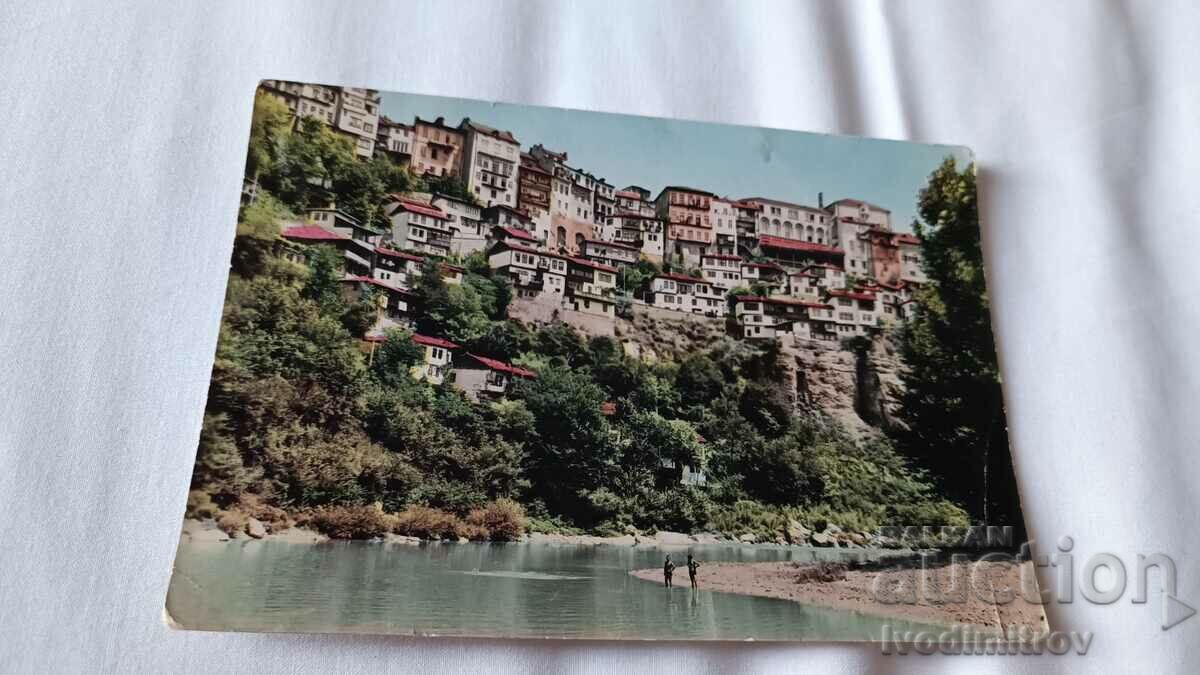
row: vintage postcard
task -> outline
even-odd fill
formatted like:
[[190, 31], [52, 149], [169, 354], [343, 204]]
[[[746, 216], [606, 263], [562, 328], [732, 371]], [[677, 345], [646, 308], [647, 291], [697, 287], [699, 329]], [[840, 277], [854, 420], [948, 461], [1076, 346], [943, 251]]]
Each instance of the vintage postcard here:
[[1030, 565], [1019, 546], [1024, 531], [1013, 475], [982, 260], [973, 158], [968, 149], [390, 93], [369, 89], [267, 80], [255, 92], [243, 191], [214, 366], [167, 608], [172, 626], [208, 630], [334, 632], [498, 637], [705, 640], [874, 640], [955, 626], [986, 637], [1046, 629]]

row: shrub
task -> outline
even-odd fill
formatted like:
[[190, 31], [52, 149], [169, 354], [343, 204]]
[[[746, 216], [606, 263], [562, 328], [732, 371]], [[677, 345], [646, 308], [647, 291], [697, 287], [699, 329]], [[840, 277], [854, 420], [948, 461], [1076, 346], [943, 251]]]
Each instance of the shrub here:
[[221, 511], [217, 519], [217, 527], [231, 538], [235, 538], [243, 532], [248, 520], [246, 515], [237, 511]]
[[413, 505], [396, 515], [392, 530], [398, 534], [429, 539], [456, 539], [463, 533], [463, 521], [453, 514], [430, 507], [418, 505]]
[[753, 534], [760, 540], [774, 540], [784, 532], [789, 520], [786, 514], [777, 508], [750, 500], [740, 500], [731, 507], [725, 507], [715, 511], [711, 517], [709, 527], [715, 531], [735, 538], [744, 534]]
[[396, 518], [373, 506], [323, 506], [310, 511], [306, 520], [307, 524], [314, 529], [334, 539], [369, 539], [383, 536], [392, 530]]
[[264, 502], [257, 494], [247, 493], [241, 496], [238, 502], [238, 510], [250, 517], [258, 520], [264, 523], [269, 531], [280, 531], [290, 526], [291, 520], [287, 512], [282, 509]]
[[487, 503], [484, 507], [472, 510], [466, 518], [468, 524], [485, 528], [490, 534], [490, 538], [495, 541], [514, 541], [520, 539], [524, 533], [527, 525], [524, 510], [519, 504], [514, 501], [504, 498]]
[[185, 515], [189, 518], [200, 519], [202, 520], [215, 518], [220, 508], [213, 503], [209, 494], [201, 490], [191, 490], [188, 494], [187, 505]]
[[490, 533], [486, 527], [470, 523], [464, 523], [459, 529], [459, 536], [472, 541], [489, 541], [490, 537]]

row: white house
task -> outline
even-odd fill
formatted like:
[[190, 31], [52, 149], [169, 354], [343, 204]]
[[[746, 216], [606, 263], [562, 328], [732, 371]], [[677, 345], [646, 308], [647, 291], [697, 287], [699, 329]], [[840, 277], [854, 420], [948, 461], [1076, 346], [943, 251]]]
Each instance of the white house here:
[[510, 132], [498, 130], [464, 118], [459, 127], [464, 136], [463, 173], [467, 180], [467, 187], [481, 202], [488, 206], [499, 204], [513, 207], [517, 206], [518, 182], [518, 168], [520, 160], [520, 144]]
[[433, 384], [441, 384], [450, 372], [453, 355], [453, 350], [459, 349], [459, 346], [445, 339], [417, 334], [413, 334], [411, 339], [414, 343], [423, 347], [424, 351], [422, 363], [412, 366], [410, 372], [414, 379], [425, 380]]
[[430, 205], [438, 209], [450, 218], [451, 252], [463, 256], [486, 249], [488, 231], [482, 220], [480, 207], [453, 196], [435, 193], [431, 196]]
[[431, 205], [396, 196], [390, 205], [389, 216], [392, 227], [392, 240], [399, 248], [446, 257], [451, 254], [453, 233], [452, 220], [446, 213]]
[[561, 298], [566, 290], [566, 281], [568, 273], [568, 258], [559, 254], [538, 250], [514, 240], [503, 240], [495, 242], [489, 252], [489, 266], [509, 279], [513, 286], [515, 296], [527, 298], [541, 296], [544, 292]]
[[728, 313], [724, 292], [706, 280], [675, 273], [664, 273], [654, 276], [645, 297], [645, 301], [652, 306], [670, 310], [714, 316], [724, 316]]
[[465, 353], [454, 359], [454, 384], [465, 392], [467, 396], [476, 401], [485, 396], [492, 397], [503, 396], [509, 392], [513, 382], [519, 379], [535, 379], [537, 376], [535, 372], [493, 359], [469, 353]]
[[582, 258], [573, 257], [568, 259], [567, 293], [563, 303], [574, 310], [584, 313], [610, 317], [615, 316], [615, 295], [617, 270], [613, 267]]
[[721, 253], [707, 253], [701, 256], [700, 267], [703, 278], [715, 287], [727, 292], [741, 285], [742, 281], [741, 271], [742, 259], [737, 255]]

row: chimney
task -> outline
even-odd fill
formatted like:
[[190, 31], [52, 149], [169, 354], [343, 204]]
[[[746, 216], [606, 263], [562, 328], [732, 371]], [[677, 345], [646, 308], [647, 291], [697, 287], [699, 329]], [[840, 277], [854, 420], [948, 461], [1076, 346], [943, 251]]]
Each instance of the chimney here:
[[823, 192], [818, 192], [818, 207], [822, 209], [824, 208]]

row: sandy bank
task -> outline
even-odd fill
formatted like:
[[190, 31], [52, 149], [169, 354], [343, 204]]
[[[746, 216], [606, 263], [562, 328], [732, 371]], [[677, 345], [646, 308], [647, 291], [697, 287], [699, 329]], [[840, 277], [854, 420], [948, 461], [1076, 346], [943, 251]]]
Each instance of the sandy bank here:
[[[812, 565], [789, 562], [752, 563], [701, 563], [698, 578], [700, 589], [784, 599], [811, 605], [847, 610], [929, 624], [949, 625], [965, 623], [1004, 631], [1007, 627], [1024, 625], [1035, 630], [1046, 630], [1043, 608], [1020, 598], [1020, 567], [1010, 563], [980, 563], [972, 582], [972, 563], [948, 564], [926, 570], [890, 568], [877, 571], [846, 570], [843, 578], [826, 581], [803, 578]], [[630, 572], [634, 577], [662, 584], [662, 570], [657, 568]], [[688, 584], [686, 569], [676, 569], [675, 580], [680, 586]], [[1007, 597], [1009, 588], [1013, 599], [1006, 604], [995, 599]], [[1027, 573], [1032, 580], [1032, 564], [1026, 561]], [[939, 589], [945, 600], [936, 600]]]

